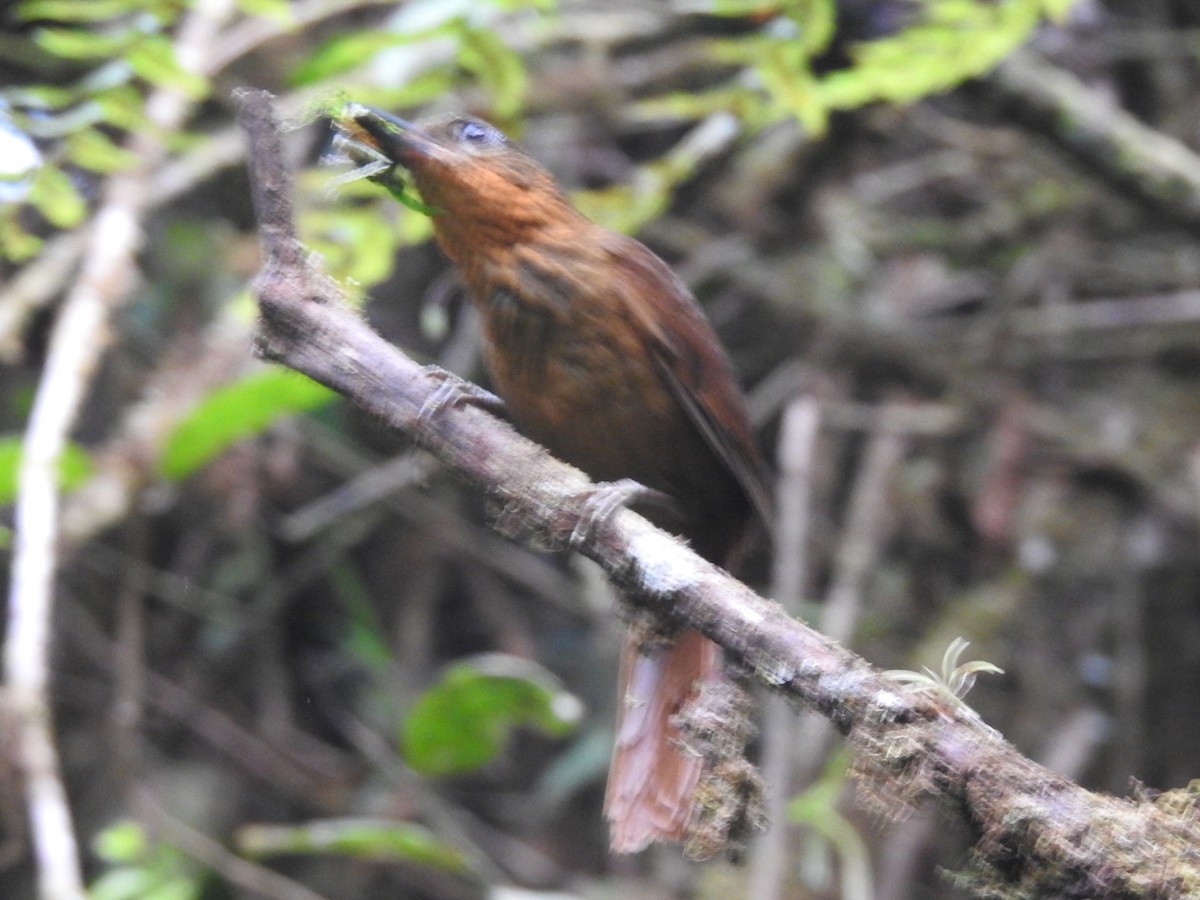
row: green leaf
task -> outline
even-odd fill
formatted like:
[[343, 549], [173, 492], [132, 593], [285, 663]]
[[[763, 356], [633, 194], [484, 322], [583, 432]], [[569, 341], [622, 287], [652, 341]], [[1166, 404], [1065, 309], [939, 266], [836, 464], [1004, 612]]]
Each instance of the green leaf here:
[[742, 17], [750, 17], [762, 14], [774, 14], [778, 9], [779, 5], [777, 0], [713, 0], [703, 11], [713, 16]]
[[460, 33], [461, 46], [458, 61], [466, 69], [475, 74], [479, 83], [491, 96], [491, 107], [497, 117], [506, 120], [513, 118], [521, 108], [528, 83], [528, 77], [522, 57], [503, 42], [494, 30], [483, 27], [475, 27], [463, 24]]
[[253, 825], [240, 828], [234, 838], [240, 852], [253, 857], [282, 854], [332, 854], [359, 859], [380, 860], [401, 860], [457, 874], [470, 873], [468, 860], [462, 852], [419, 825], [381, 820], [342, 819], [317, 821], [294, 827]]
[[[370, 286], [378, 283], [389, 275], [394, 266], [397, 241], [389, 216], [376, 204], [323, 210], [310, 210], [302, 214], [300, 221], [302, 234], [313, 249], [324, 257], [330, 271], [336, 278], [354, 285]], [[426, 232], [430, 231], [427, 219], [421, 216], [411, 216], [402, 210], [387, 210], [402, 219], [417, 218], [426, 222]]]
[[99, 832], [92, 842], [92, 848], [96, 855], [106, 862], [113, 863], [129, 863], [141, 859], [149, 851], [149, 843], [140, 824], [129, 820], [122, 820], [116, 822]]
[[101, 121], [102, 113], [99, 105], [77, 97], [69, 101], [70, 107], [56, 109], [51, 115], [45, 112], [46, 107], [39, 105], [43, 112], [39, 115], [33, 116], [26, 114], [19, 117], [21, 131], [32, 137], [55, 141], [87, 129]]
[[836, 26], [836, 3], [831, 0], [793, 0], [786, 7], [787, 16], [794, 21], [800, 29], [801, 41], [805, 53], [810, 57], [824, 51], [829, 45], [833, 37]]
[[384, 31], [356, 32], [332, 38], [314, 51], [291, 73], [291, 84], [295, 87], [304, 87], [343, 74], [368, 62], [373, 56], [386, 49], [420, 42], [442, 33], [443, 28], [403, 33]]
[[838, 806], [838, 801], [843, 792], [849, 769], [849, 755], [844, 750], [831, 754], [819, 779], [808, 790], [791, 800], [786, 811], [790, 821], [804, 824], [825, 839], [838, 854], [846, 897], [875, 897], [870, 868], [870, 856], [865, 843], [854, 824], [844, 816]]
[[153, 890], [136, 900], [198, 900], [202, 894], [203, 887], [199, 879], [180, 875], [170, 878]]
[[626, 108], [626, 116], [635, 121], [656, 121], [664, 118], [691, 121], [701, 119], [718, 112], [731, 112], [744, 122], [755, 119], [763, 104], [758, 96], [748, 87], [740, 84], [726, 86], [703, 92], [683, 91], [631, 101]]
[[195, 866], [177, 849], [165, 843], [150, 841], [141, 825], [133, 821], [123, 820], [114, 823], [99, 833], [93, 841], [94, 852], [111, 867], [92, 882], [88, 892], [89, 900], [196, 900], [201, 894], [203, 877], [195, 871]]
[[347, 652], [367, 668], [380, 673], [391, 663], [392, 655], [389, 647], [383, 636], [384, 631], [375, 613], [368, 587], [357, 570], [349, 564], [344, 563], [334, 567], [332, 574], [334, 587], [348, 616], [348, 628], [344, 641]]
[[[5, 506], [13, 502], [17, 494], [19, 468], [22, 455], [22, 440], [19, 436], [12, 435], [0, 438], [0, 506]], [[64, 491], [73, 490], [86, 480], [93, 470], [90, 457], [79, 445], [67, 444], [59, 463], [59, 488]]]
[[56, 166], [46, 165], [37, 170], [27, 199], [53, 226], [64, 229], [73, 228], [82, 222], [87, 212], [87, 206], [82, 196], [64, 171]]
[[18, 8], [18, 18], [23, 21], [95, 22], [127, 15], [139, 5], [131, 0], [25, 0]]
[[237, 5], [245, 14], [264, 18], [281, 25], [290, 25], [293, 20], [293, 12], [289, 0], [238, 0]]
[[114, 86], [95, 96], [93, 101], [99, 109], [99, 115], [102, 121], [126, 131], [135, 131], [146, 126], [146, 121], [144, 113], [144, 99], [138, 89], [129, 83]]
[[19, 207], [14, 203], [5, 207], [0, 204], [0, 257], [15, 263], [25, 262], [37, 255], [44, 243], [42, 239], [26, 231], [21, 225], [18, 214]]
[[495, 758], [503, 749], [513, 728], [528, 726], [550, 736], [564, 736], [576, 726], [580, 712], [578, 700], [561, 689], [552, 675], [534, 663], [496, 654], [477, 658], [474, 662], [458, 664], [449, 669], [441, 682], [427, 691], [407, 715], [401, 734], [404, 757], [413, 769], [428, 776], [441, 777], [473, 771]]
[[112, 36], [99, 34], [93, 31], [63, 28], [39, 28], [34, 32], [33, 39], [36, 45], [51, 55], [66, 59], [77, 60], [92, 60], [107, 59], [121, 56], [130, 41], [128, 34]]
[[89, 887], [88, 896], [91, 900], [143, 900], [151, 896], [161, 883], [161, 877], [158, 873], [142, 868], [120, 867], [106, 872], [95, 879]]
[[91, 127], [70, 133], [65, 140], [65, 151], [68, 159], [79, 167], [102, 174], [108, 174], [130, 168], [136, 161], [135, 155], [116, 144], [104, 134]]
[[1043, 8], [1046, 15], [1053, 20], [1060, 23], [1066, 17], [1070, 10], [1075, 4], [1077, 0], [1043, 0]]
[[554, 12], [558, 6], [557, 0], [488, 0], [492, 5], [507, 12], [522, 12], [532, 8], [544, 13]]
[[182, 67], [178, 62], [173, 44], [167, 37], [160, 35], [150, 35], [137, 42], [127, 50], [124, 59], [137, 74], [153, 85], [177, 90], [193, 101], [202, 99], [209, 93], [209, 83], [205, 78]]
[[824, 133], [827, 123], [827, 111], [816, 92], [816, 83], [809, 67], [809, 58], [799, 43], [773, 42], [766, 46], [756, 70], [773, 101], [798, 120], [809, 134], [818, 135]]
[[235, 442], [259, 434], [281, 417], [314, 410], [335, 398], [336, 394], [325, 387], [282, 368], [267, 368], [216, 390], [179, 424], [168, 441], [158, 466], [160, 475], [169, 480], [178, 481], [193, 473]]
[[853, 64], [817, 77], [811, 70], [811, 58], [827, 47], [835, 22], [836, 4], [830, 0], [784, 0], [775, 4], [752, 0], [712, 0], [715, 14], [748, 17], [764, 23], [765, 27], [749, 35], [711, 40], [705, 47], [717, 66], [736, 66], [741, 77], [734, 76], [715, 89], [690, 95], [640, 99], [633, 109], [643, 117], [659, 111], [685, 119], [698, 117], [716, 99], [731, 99], [731, 86], [748, 84], [743, 74], [749, 69], [758, 77], [759, 89], [731, 108], [749, 126], [762, 127], [786, 115], [795, 116], [810, 133], [820, 134], [831, 111], [857, 108], [873, 102], [909, 103], [955, 87], [988, 71], [1025, 41], [1042, 20], [1061, 18], [1070, 6], [1070, 0], [998, 0], [986, 4], [973, 0], [926, 0], [912, 4], [914, 15], [907, 26], [885, 37], [850, 46]]
[[932, 0], [924, 5], [922, 20], [888, 38], [862, 43], [853, 48], [854, 66], [832, 73], [821, 82], [821, 93], [829, 109], [848, 109], [879, 100], [905, 104], [954, 87], [971, 78], [984, 74], [1027, 39], [1044, 14], [1056, 8], [1053, 2], [1042, 3], [1037, 0], [1009, 0], [991, 5], [959, 0]]
[[[60, 109], [68, 105], [79, 102], [80, 94], [76, 87], [66, 87], [38, 84], [32, 84], [19, 87], [6, 88], [3, 93], [4, 98], [13, 109]], [[22, 130], [27, 130], [29, 122], [27, 118], [21, 120]]]
[[202, 886], [197, 879], [182, 874], [174, 875], [149, 868], [120, 867], [107, 872], [98, 877], [89, 888], [88, 895], [91, 900], [194, 900], [201, 896]]

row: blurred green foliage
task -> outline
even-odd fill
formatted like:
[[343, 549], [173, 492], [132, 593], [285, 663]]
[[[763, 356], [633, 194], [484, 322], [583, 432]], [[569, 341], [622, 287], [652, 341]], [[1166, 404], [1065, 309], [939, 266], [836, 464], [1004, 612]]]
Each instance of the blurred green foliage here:
[[115, 823], [98, 833], [93, 842], [93, 850], [106, 868], [89, 886], [88, 894], [91, 900], [194, 900], [202, 895], [203, 879], [197, 864], [180, 851], [166, 843], [150, 840], [141, 824], [124, 820]]
[[467, 874], [470, 870], [466, 856], [457, 848], [441, 840], [426, 828], [416, 824], [369, 819], [329, 819], [292, 826], [248, 826], [239, 830], [234, 838], [239, 850], [248, 856], [259, 857], [286, 854], [313, 855], [334, 855], [376, 861], [396, 860], [458, 874]]
[[837, 0], [798, 0], [780, 5], [744, 0], [717, 0], [713, 10], [721, 15], [765, 18], [765, 25], [755, 33], [713, 41], [708, 51], [716, 64], [735, 67], [729, 78], [708, 92], [673, 92], [643, 100], [634, 107], [647, 117], [663, 115], [697, 119], [719, 109], [734, 109], [752, 129], [792, 116], [816, 137], [824, 132], [832, 113], [878, 102], [909, 103], [952, 88], [987, 71], [1027, 40], [1042, 21], [1064, 17], [1073, 0], [923, 0], [915, 5], [906, 25], [890, 35], [851, 46], [851, 65], [822, 74], [814, 73], [813, 62], [827, 49], [834, 35]]
[[404, 759], [415, 770], [425, 775], [441, 777], [465, 773], [487, 764], [501, 753], [513, 728], [524, 726], [553, 737], [567, 736], [576, 725], [580, 709], [577, 699], [565, 694], [551, 674], [530, 662], [494, 655], [455, 665], [419, 699], [405, 718], [401, 736]]
[[310, 411], [331, 402], [336, 396], [332, 391], [289, 370], [274, 367], [261, 370], [216, 390], [176, 426], [159, 461], [159, 474], [167, 480], [178, 481], [190, 475], [236, 441], [258, 434], [282, 416]]
[[[22, 453], [21, 438], [15, 435], [0, 436], [0, 506], [4, 506], [13, 502], [17, 492], [18, 474]], [[92, 473], [92, 464], [89, 456], [83, 448], [76, 444], [68, 444], [59, 462], [59, 485], [62, 490], [69, 491], [79, 486]]]
[[[700, 119], [717, 112], [733, 112], [750, 133], [785, 118], [795, 118], [815, 137], [824, 132], [832, 113], [878, 102], [908, 103], [981, 75], [1028, 38], [1042, 21], [1064, 16], [1072, 0], [920, 0], [897, 32], [850, 47], [851, 65], [818, 75], [812, 66], [835, 36], [836, 0], [713, 0], [709, 14], [747, 19], [759, 27], [734, 37], [709, 40], [706, 52], [714, 67], [730, 74], [707, 90], [669, 91], [631, 101], [624, 113], [634, 118]], [[26, 0], [18, 6], [21, 19], [30, 23], [40, 65], [48, 70], [69, 67], [77, 77], [2, 89], [0, 99], [20, 127], [32, 136], [60, 139], [25, 203], [56, 229], [77, 227], [88, 210], [73, 169], [106, 175], [134, 164], [113, 133], [150, 129], [141, 108], [148, 88], [171, 88], [193, 99], [207, 96], [212, 84], [179, 65], [169, 37], [183, 7], [166, 0]], [[494, 0], [485, 4], [417, 3], [387, 26], [335, 33], [294, 63], [289, 76], [292, 87], [336, 93], [355, 83], [354, 100], [390, 108], [414, 108], [467, 85], [481, 92], [493, 120], [517, 132], [529, 91], [528, 61], [500, 36], [498, 16], [531, 16], [547, 36], [558, 11], [554, 0], [529, 3]], [[342, 205], [308, 214], [307, 228], [322, 240], [322, 253], [336, 244], [357, 250], [335, 254], [334, 274], [366, 288], [389, 275], [394, 242], [424, 238], [429, 230], [401, 213], [386, 216], [396, 227], [380, 230], [376, 204]], [[636, 190], [613, 188], [609, 197], [591, 196], [588, 207], [614, 227], [635, 230], [662, 213], [679, 183], [694, 174], [694, 167], [672, 165], [668, 157], [647, 166]], [[361, 73], [387, 53], [406, 48], [416, 54], [441, 43], [449, 47], [433, 64], [411, 67], [402, 83], [382, 87]], [[12, 205], [0, 209], [0, 255], [16, 260], [29, 259], [41, 244]], [[293, 11], [282, 0], [241, 0], [242, 12], [287, 24]], [[162, 136], [182, 146], [189, 136]]]
[[870, 897], [875, 895], [872, 881], [870, 853], [855, 824], [846, 817], [840, 805], [848, 785], [851, 759], [848, 752], [843, 748], [831, 754], [818, 779], [803, 792], [791, 800], [787, 808], [789, 821], [809, 827], [816, 838], [824, 842], [838, 858], [841, 872], [843, 897]]

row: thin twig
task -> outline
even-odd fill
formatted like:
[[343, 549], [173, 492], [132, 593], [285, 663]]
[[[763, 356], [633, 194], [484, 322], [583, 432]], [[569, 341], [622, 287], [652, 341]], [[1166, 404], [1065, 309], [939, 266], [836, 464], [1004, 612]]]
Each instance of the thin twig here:
[[[873, 409], [867, 445], [850, 499], [846, 524], [836, 557], [833, 583], [825, 600], [820, 621], [824, 633], [834, 640], [849, 645], [859, 620], [867, 578], [874, 571], [887, 530], [889, 486], [911, 440], [909, 432], [903, 423], [908, 410], [907, 405], [891, 402]], [[790, 746], [793, 779], [800, 785], [807, 785], [816, 777], [827, 755], [827, 747], [832, 735], [827, 723], [817, 715], [802, 716]]]
[[135, 795], [136, 806], [140, 817], [153, 829], [155, 834], [222, 877], [227, 882], [268, 900], [328, 900], [324, 896], [313, 891], [303, 885], [268, 868], [237, 856], [221, 844], [170, 814], [147, 788], [139, 788]]
[[1110, 182], [1143, 202], [1194, 229], [1200, 227], [1200, 157], [1182, 142], [1147, 125], [1115, 104], [1109, 97], [1087, 86], [1070, 72], [1046, 61], [1033, 51], [1019, 50], [1004, 60], [987, 79], [987, 83], [1003, 97], [1009, 99], [1013, 115], [1036, 128]]
[[858, 619], [866, 579], [875, 568], [887, 519], [889, 486], [911, 440], [898, 423], [903, 421], [907, 406], [893, 401], [879, 410], [850, 502], [846, 528], [838, 551], [834, 581], [827, 598], [822, 619], [822, 631], [836, 641], [849, 642]]
[[52, 338], [50, 350], [23, 442], [15, 517], [16, 527], [5, 651], [5, 670], [8, 698], [20, 736], [20, 756], [24, 767], [41, 896], [58, 900], [83, 896], [83, 886], [70, 812], [54, 744], [47, 696], [49, 647], [58, 526], [57, 472], [67, 436], [99, 360], [110, 307], [124, 294], [136, 241], [136, 220], [130, 198], [111, 198], [95, 222], [90, 251], [79, 281], [68, 297]]
[[478, 828], [480, 824], [468, 810], [450, 804], [405, 765], [395, 752], [391, 744], [356, 717], [347, 713], [342, 715], [338, 724], [342, 735], [366, 759], [370, 760], [389, 783], [418, 800], [423, 817], [441, 838], [451, 842], [470, 859], [472, 869], [489, 884], [502, 884], [508, 879], [505, 871], [478, 843], [471, 833], [472, 827]]
[[[797, 615], [807, 588], [809, 528], [815, 457], [820, 418], [820, 405], [814, 397], [802, 397], [793, 401], [785, 410], [780, 434], [778, 458], [780, 476], [776, 491], [775, 558], [772, 586], [775, 599], [791, 614]], [[763, 715], [761, 772], [770, 789], [766, 797], [768, 821], [774, 825], [755, 842], [751, 862], [749, 895], [762, 900], [773, 900], [781, 896], [789, 858], [785, 810], [790, 800], [794, 757], [795, 715], [785, 697], [774, 695], [767, 699]]]
[[78, 231], [58, 234], [45, 244], [36, 258], [23, 267], [4, 287], [0, 303], [0, 362], [13, 363], [18, 361], [22, 354], [21, 336], [30, 320], [74, 275], [86, 234]]
[[[127, 797], [141, 770], [141, 738], [145, 712], [146, 692], [145, 646], [146, 626], [145, 604], [147, 592], [145, 588], [147, 565], [127, 569], [122, 573], [117, 601], [113, 664], [114, 700], [111, 715], [111, 723], [114, 734], [116, 769], [122, 782], [121, 787]], [[146, 524], [136, 521], [127, 528], [130, 554], [139, 561], [144, 558], [147, 547]]]
[[277, 531], [283, 540], [295, 543], [312, 539], [316, 535], [346, 518], [385, 501], [394, 494], [428, 478], [436, 463], [424, 454], [403, 454], [369, 469], [281, 519]]
[[[232, 761], [238, 769], [275, 788], [289, 791], [295, 796], [317, 801], [333, 788], [340, 787], [347, 777], [348, 765], [343, 757], [321, 744], [322, 754], [302, 753], [297, 745], [278, 747], [245, 728], [226, 712], [206, 704], [192, 690], [150, 669], [143, 669], [145, 703], [158, 713], [183, 724], [189, 731]], [[117, 647], [81, 603], [63, 603], [64, 632], [73, 650], [99, 668], [116, 674]]]
[[[48, 696], [50, 637], [59, 526], [58, 469], [68, 435], [108, 341], [109, 316], [127, 294], [135, 269], [134, 254], [140, 240], [139, 220], [149, 197], [145, 176], [167, 153], [153, 136], [135, 135], [128, 146], [140, 165], [109, 180], [100, 207], [87, 234], [78, 281], [67, 295], [52, 335], [48, 355], [24, 438], [15, 515], [16, 526], [4, 653], [6, 685], [24, 773], [40, 895], [48, 900], [69, 900], [83, 896], [83, 882], [70, 811], [54, 741]], [[175, 47], [181, 65], [193, 68], [231, 7], [230, 0], [212, 0], [197, 4], [180, 26]], [[160, 132], [168, 133], [179, 127], [191, 103], [176, 92], [163, 89], [149, 95], [145, 113]]]
[[[543, 601], [562, 612], [575, 617], [594, 618], [594, 609], [573, 599], [576, 595], [576, 582], [550, 560], [535, 556], [452, 510], [421, 492], [409, 492], [380, 499], [388, 508], [387, 514], [424, 528], [436, 521], [439, 552], [448, 559], [469, 559], [485, 566], [525, 589], [527, 596]], [[299, 423], [304, 441], [314, 460], [344, 478], [355, 479], [376, 462], [365, 454], [335, 441], [321, 429]], [[291, 518], [284, 518], [280, 527], [281, 536], [288, 540], [297, 539], [285, 529]], [[606, 612], [610, 601], [606, 598], [603, 607]]]

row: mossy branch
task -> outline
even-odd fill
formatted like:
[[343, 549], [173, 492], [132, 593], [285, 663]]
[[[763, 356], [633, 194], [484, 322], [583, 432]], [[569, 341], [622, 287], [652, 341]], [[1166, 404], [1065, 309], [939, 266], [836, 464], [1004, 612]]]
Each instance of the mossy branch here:
[[1115, 103], [1111, 98], [1085, 84], [1076, 75], [1043, 59], [1033, 51], [1022, 50], [1008, 56], [985, 81], [1014, 118], [1050, 140], [1098, 176], [1142, 204], [1167, 215], [1193, 232], [1200, 228], [1200, 156], [1181, 141], [1142, 122]]

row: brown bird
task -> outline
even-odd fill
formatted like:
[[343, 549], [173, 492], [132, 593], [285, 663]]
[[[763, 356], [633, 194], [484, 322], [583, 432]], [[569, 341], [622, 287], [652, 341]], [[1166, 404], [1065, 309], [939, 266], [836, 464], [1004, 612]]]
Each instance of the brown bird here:
[[[353, 103], [335, 123], [350, 157], [405, 169], [431, 213], [437, 242], [457, 268], [482, 322], [485, 358], [497, 393], [519, 429], [598, 481], [631, 480], [673, 498], [676, 516], [651, 515], [687, 539], [698, 553], [718, 566], [736, 567], [758, 513], [767, 518], [763, 467], [739, 388], [719, 340], [686, 287], [662, 260], [637, 240], [599, 227], [576, 210], [549, 172], [484, 120], [455, 116], [417, 125]], [[693, 798], [705, 761], [681, 747], [676, 715], [704, 684], [720, 677], [718, 648], [695, 631], [685, 631], [666, 645], [646, 646], [630, 632], [622, 657], [619, 723], [605, 801], [613, 852], [637, 852], [655, 841], [684, 841], [694, 820]]]

